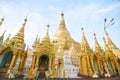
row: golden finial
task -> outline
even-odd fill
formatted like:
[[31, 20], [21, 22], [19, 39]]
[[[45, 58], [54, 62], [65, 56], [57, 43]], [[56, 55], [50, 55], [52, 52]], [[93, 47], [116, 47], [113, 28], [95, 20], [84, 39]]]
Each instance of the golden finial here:
[[95, 46], [95, 52], [97, 53], [101, 53], [99, 54], [103, 53], [103, 50], [101, 48], [101, 46], [100, 46], [96, 37], [96, 34], [94, 32], [94, 36]]
[[106, 40], [103, 36], [103, 38], [105, 46], [107, 45]]
[[98, 43], [97, 39], [96, 38], [96, 33], [94, 33], [94, 38], [96, 43]]
[[49, 33], [49, 23], [47, 26], [46, 33], [42, 40], [43, 43], [45, 41], [50, 42]]
[[27, 18], [25, 18], [24, 20], [26, 23], [27, 19]]
[[27, 21], [27, 16], [24, 20], [23, 26], [24, 24], [24, 27]]
[[3, 17], [0, 22], [0, 28], [4, 20], [4, 17]]
[[4, 17], [0, 20], [3, 21], [4, 21]]
[[103, 37], [105, 49], [105, 51], [110, 49], [109, 48], [106, 42], [106, 39]]
[[64, 14], [63, 11], [62, 11], [61, 15], [63, 18]]
[[[90, 47], [86, 38], [84, 33], [83, 28], [81, 28], [82, 32], [82, 45], [81, 45], [84, 50], [87, 51], [85, 50], [90, 50]], [[88, 47], [85, 47], [86, 46]]]
[[81, 29], [82, 30], [84, 30], [83, 26]]
[[5, 30], [2, 35], [1, 38], [3, 38], [5, 33], [6, 33], [6, 30]]
[[49, 23], [47, 26], [48, 27], [50, 27]]
[[48, 23], [47, 28], [46, 35], [50, 34], [49, 33], [49, 29], [50, 25]]

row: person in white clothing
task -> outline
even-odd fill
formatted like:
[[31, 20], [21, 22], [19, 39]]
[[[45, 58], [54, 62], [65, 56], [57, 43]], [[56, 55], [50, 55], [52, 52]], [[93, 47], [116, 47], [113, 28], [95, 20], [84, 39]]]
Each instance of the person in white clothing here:
[[11, 69], [8, 77], [9, 78], [15, 78], [14, 74], [12, 70]]

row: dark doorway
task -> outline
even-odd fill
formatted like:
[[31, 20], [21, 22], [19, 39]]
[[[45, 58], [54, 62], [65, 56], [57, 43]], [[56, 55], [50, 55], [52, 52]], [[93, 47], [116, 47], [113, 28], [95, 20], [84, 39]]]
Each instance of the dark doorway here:
[[10, 51], [4, 51], [2, 55], [0, 55], [0, 68], [4, 68], [9, 67], [10, 63], [12, 59], [13, 54], [12, 53], [14, 52]]
[[46, 55], [41, 55], [39, 59], [39, 69], [42, 70], [46, 70], [44, 71], [48, 70], [49, 64], [49, 57]]

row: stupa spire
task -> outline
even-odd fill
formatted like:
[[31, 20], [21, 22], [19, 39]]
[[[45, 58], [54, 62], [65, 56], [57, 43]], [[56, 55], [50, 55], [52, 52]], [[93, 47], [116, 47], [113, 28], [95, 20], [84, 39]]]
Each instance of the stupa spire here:
[[49, 31], [49, 29], [50, 25], [48, 24], [47, 26], [46, 33], [42, 40], [43, 43], [43, 41], [46, 42], [50, 42]]
[[108, 46], [112, 49], [117, 49], [116, 45], [114, 44], [106, 30], [105, 28], [104, 30], [107, 38], [108, 44]]
[[95, 46], [95, 52], [98, 53], [102, 53], [103, 51], [100, 46], [96, 37], [96, 34], [94, 32], [94, 36]]
[[[56, 33], [54, 38], [57, 39], [57, 38], [61, 38], [70, 37], [70, 34], [67, 29], [66, 26], [64, 18], [64, 13], [62, 11], [61, 16], [59, 27]], [[63, 36], [63, 34], [64, 34], [64, 35]]]
[[6, 31], [7, 30], [5, 30], [2, 35], [1, 37], [0, 35], [0, 45], [4, 44], [3, 43], [4, 35]]
[[6, 32], [6, 30], [5, 30], [2, 35], [1, 38], [2, 39], [3, 39]]
[[108, 51], [109, 49], [108, 44], [107, 46], [106, 40], [107, 39], [103, 38], [104, 41], [105, 51]]
[[89, 48], [90, 49], [89, 45], [86, 38], [84, 33], [84, 29], [82, 28], [81, 27], [82, 33], [82, 46], [85, 48]]
[[24, 24], [23, 22], [22, 26], [16, 35], [14, 36], [18, 37], [21, 37], [24, 41], [24, 30], [27, 20], [27, 18], [24, 19]]
[[25, 17], [24, 22], [22, 25], [22, 26], [18, 32], [19, 33], [15, 33], [17, 34], [11, 39], [11, 41], [18, 42], [20, 43], [16, 43], [16, 47], [17, 46], [25, 45], [24, 40], [24, 29], [27, 21], [27, 17], [26, 19]]
[[62, 11], [61, 15], [61, 19], [60, 22], [59, 29], [65, 29], [66, 31], [66, 27], [64, 17], [64, 13]]
[[24, 22], [22, 25], [21, 29], [18, 31], [24, 33], [24, 28], [26, 24], [27, 20], [27, 17], [26, 19], [25, 17]]
[[84, 29], [82, 28], [81, 27], [82, 33], [82, 41], [81, 50], [85, 51], [85, 52], [90, 50], [90, 47], [88, 43], [84, 33]]
[[0, 28], [4, 20], [4, 16], [0, 21]]

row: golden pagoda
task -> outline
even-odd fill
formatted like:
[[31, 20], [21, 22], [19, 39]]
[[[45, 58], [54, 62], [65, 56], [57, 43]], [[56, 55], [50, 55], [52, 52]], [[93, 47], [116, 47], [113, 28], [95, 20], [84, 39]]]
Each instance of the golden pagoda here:
[[[45, 71], [47, 71], [51, 69], [52, 73], [53, 73], [52, 76], [55, 76], [55, 68], [54, 70], [55, 66], [55, 56], [53, 44], [51, 43], [49, 35], [49, 25], [47, 25], [47, 28], [46, 33], [41, 42], [36, 38], [35, 42], [36, 45], [34, 47], [33, 57], [31, 67], [28, 73], [27, 78], [34, 78], [35, 76], [35, 74], [33, 74], [37, 71], [39, 71], [40, 76], [38, 77], [45, 77]], [[37, 41], [39, 43], [36, 44]]]
[[107, 29], [104, 29], [107, 39], [109, 48], [110, 48], [115, 55], [116, 57], [117, 55], [120, 59], [120, 49], [114, 44], [106, 30]]
[[55, 50], [56, 52], [60, 43], [63, 48], [65, 41], [67, 41], [67, 43], [68, 51], [70, 49], [72, 45], [70, 44], [73, 43], [74, 43], [74, 45], [78, 52], [80, 51], [80, 45], [81, 47], [80, 43], [76, 42], [71, 36], [68, 30], [67, 30], [64, 18], [64, 14], [62, 12], [61, 14], [61, 18], [58, 30], [57, 31], [55, 34], [54, 39], [53, 37], [53, 42]]
[[6, 77], [10, 77], [8, 76], [12, 73], [10, 72], [15, 73], [15, 77], [18, 77], [22, 75], [24, 71], [24, 68], [27, 56], [27, 51], [25, 51], [24, 35], [24, 28], [26, 24], [27, 20], [28, 19], [25, 19], [23, 24], [20, 30], [19, 31], [13, 38], [9, 39], [9, 36], [5, 42], [5, 43], [2, 47], [1, 45], [0, 52], [0, 69], [2, 69], [5, 74], [6, 72]]
[[90, 47], [84, 34], [83, 27], [82, 29], [82, 41], [81, 45], [80, 58], [79, 57], [80, 63], [80, 70], [78, 75], [81, 76], [87, 77], [91, 77], [95, 72], [94, 63], [93, 64], [94, 57], [94, 53], [92, 49]]
[[119, 67], [120, 64], [118, 62], [118, 57], [116, 57], [112, 50], [111, 50], [106, 42], [105, 38], [103, 38], [104, 40], [105, 49], [106, 57], [106, 62], [105, 60], [106, 64], [106, 67], [108, 67], [108, 69], [109, 70], [105, 71], [111, 75], [120, 75], [120, 65]]
[[[78, 77], [92, 77], [96, 78], [100, 77], [104, 77], [119, 76], [120, 74], [120, 60], [119, 55], [120, 57], [120, 51], [112, 41], [108, 34], [106, 30], [105, 31], [108, 43], [107, 44], [105, 39], [104, 38], [105, 49], [102, 49], [97, 39], [96, 34], [94, 34], [95, 50], [94, 52], [90, 47], [85, 35], [82, 27], [82, 42], [80, 43], [74, 40], [67, 29], [64, 18], [64, 15], [62, 11], [61, 15], [61, 19], [60, 22], [59, 27], [53, 39], [50, 38], [49, 33], [49, 29], [50, 25], [48, 23], [47, 27], [46, 32], [43, 38], [40, 40], [39, 36], [37, 35], [32, 47], [33, 47], [32, 51], [30, 51], [29, 55], [31, 55], [32, 59], [30, 69], [25, 77], [28, 78], [64, 78], [68, 73], [68, 75], [71, 74], [67, 72], [76, 73], [74, 74]], [[6, 74], [2, 74], [9, 78], [9, 77], [13, 72], [15, 78], [23, 75], [25, 71], [25, 67], [28, 63], [25, 61], [30, 59], [27, 56], [29, 48], [26, 49], [26, 45], [24, 41], [24, 30], [26, 25], [27, 19], [25, 19], [23, 25], [13, 38], [10, 38], [10, 33], [9, 36], [4, 40], [3, 40], [5, 32], [2, 35], [0, 39], [1, 39], [0, 52], [0, 72], [4, 73]], [[1, 25], [4, 20], [3, 18], [0, 22], [0, 27]], [[70, 65], [69, 69], [65, 68], [65, 67], [67, 63], [67, 67]]]
[[102, 64], [104, 64], [106, 60], [104, 52], [97, 40], [96, 35], [97, 34], [94, 34], [95, 46], [95, 55], [96, 61], [95, 59], [93, 60], [94, 62], [95, 67], [96, 71], [98, 74], [98, 75], [102, 76], [100, 75], [103, 75], [104, 70], [103, 72], [104, 69], [104, 65]]

